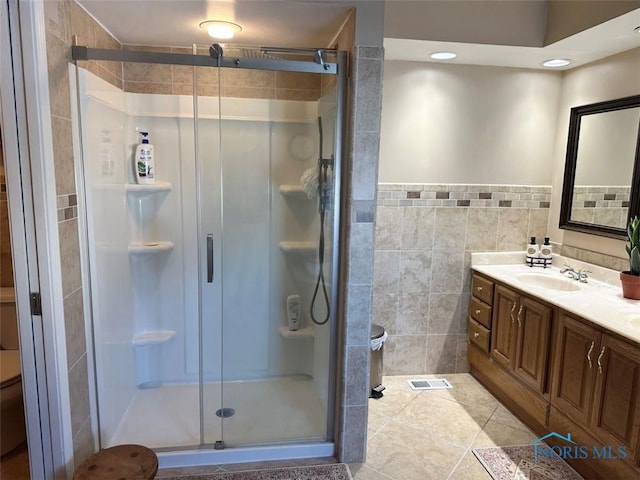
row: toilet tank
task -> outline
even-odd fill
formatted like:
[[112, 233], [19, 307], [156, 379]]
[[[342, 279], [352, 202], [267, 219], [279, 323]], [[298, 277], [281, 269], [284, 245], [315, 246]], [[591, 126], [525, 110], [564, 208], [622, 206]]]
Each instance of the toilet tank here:
[[14, 291], [13, 287], [0, 287], [0, 345], [2, 349], [11, 350], [18, 350], [19, 346], [18, 323]]

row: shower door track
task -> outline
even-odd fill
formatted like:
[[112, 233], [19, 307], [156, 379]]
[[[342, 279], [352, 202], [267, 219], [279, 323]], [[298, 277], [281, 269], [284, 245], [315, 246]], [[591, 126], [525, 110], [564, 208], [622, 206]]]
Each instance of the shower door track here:
[[[102, 49], [73, 45], [72, 50], [72, 58], [76, 61], [96, 60], [140, 63], [182, 65], [187, 66], [215, 67], [285, 71], [334, 75], [338, 75], [338, 63], [325, 62], [321, 64], [309, 61], [263, 58], [245, 58], [233, 56], [222, 56], [217, 60], [208, 55], [200, 55], [164, 52], [156, 52], [125, 50]], [[334, 54], [339, 58], [346, 53], [329, 49], [293, 49], [286, 50], [294, 53], [313, 52], [321, 51]], [[265, 47], [260, 52], [283, 52], [283, 50], [269, 47]]]

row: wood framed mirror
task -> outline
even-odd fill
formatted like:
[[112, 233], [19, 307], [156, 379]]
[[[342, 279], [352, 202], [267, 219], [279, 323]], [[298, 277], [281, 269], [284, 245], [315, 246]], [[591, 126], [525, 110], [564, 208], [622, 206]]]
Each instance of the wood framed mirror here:
[[624, 238], [629, 218], [640, 214], [640, 94], [628, 97], [571, 108], [559, 228], [616, 238]]

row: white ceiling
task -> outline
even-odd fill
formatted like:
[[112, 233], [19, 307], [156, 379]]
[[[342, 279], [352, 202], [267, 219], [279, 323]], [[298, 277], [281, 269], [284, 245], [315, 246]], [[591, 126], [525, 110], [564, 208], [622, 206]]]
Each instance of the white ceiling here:
[[208, 19], [231, 21], [240, 25], [244, 29], [228, 43], [259, 46], [301, 47], [328, 47], [351, 10], [348, 3], [298, 0], [237, 0], [233, 1], [189, 0], [79, 0], [80, 4], [119, 41], [124, 44], [167, 46], [207, 45], [216, 42], [197, 26], [201, 22]]
[[445, 63], [471, 64], [543, 69], [541, 63], [545, 60], [553, 58], [562, 58], [571, 59], [572, 63], [568, 67], [554, 68], [554, 70], [565, 70], [640, 46], [640, 34], [633, 30], [640, 25], [640, 8], [545, 47], [522, 47], [499, 45], [494, 45], [385, 38], [384, 43], [386, 60], [432, 61], [429, 54], [439, 51], [451, 51], [457, 53], [458, 57]]

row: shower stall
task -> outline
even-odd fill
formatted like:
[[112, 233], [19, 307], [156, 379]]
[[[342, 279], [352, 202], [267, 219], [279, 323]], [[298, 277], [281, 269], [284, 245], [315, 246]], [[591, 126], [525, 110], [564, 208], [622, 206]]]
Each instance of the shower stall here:
[[[334, 50], [254, 48], [213, 45], [207, 50], [194, 46], [191, 54], [73, 47], [72, 96], [77, 98], [74, 133], [80, 177], [79, 219], [86, 234], [88, 293], [86, 309], [90, 311], [96, 398], [97, 433], [102, 448], [125, 443], [143, 444], [159, 452], [161, 466], [333, 455], [340, 190], [346, 54]], [[123, 62], [123, 68], [171, 69], [189, 80], [177, 93], [146, 92], [112, 85], [90, 72], [89, 61]], [[283, 95], [239, 94], [235, 82], [240, 78], [277, 78], [284, 82], [313, 81], [320, 87], [312, 99], [279, 99]], [[148, 132], [155, 151], [155, 184], [145, 185], [135, 183], [134, 153], [142, 131]], [[289, 317], [295, 316], [298, 303], [298, 330], [290, 329]]]

